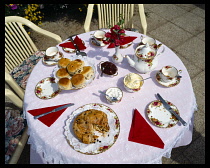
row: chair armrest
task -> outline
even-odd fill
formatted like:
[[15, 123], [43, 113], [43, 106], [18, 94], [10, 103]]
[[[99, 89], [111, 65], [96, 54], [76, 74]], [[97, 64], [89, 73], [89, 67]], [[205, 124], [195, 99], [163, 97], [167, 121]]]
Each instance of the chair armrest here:
[[90, 25], [92, 17], [93, 12], [93, 8], [94, 4], [89, 4], [88, 6], [87, 13], [84, 25], [84, 28], [85, 32], [89, 32], [90, 30]]
[[5, 17], [5, 22], [19, 22], [29, 27], [38, 33], [39, 33], [54, 39], [59, 43], [63, 42], [62, 41], [61, 37], [58, 35], [50, 32], [39, 27], [30, 21], [22, 17], [16, 16], [9, 16]]
[[5, 80], [14, 90], [19, 96], [23, 101], [24, 98], [24, 93], [23, 89], [19, 86], [9, 73], [5, 71]]
[[5, 96], [9, 98], [16, 106], [22, 109], [23, 107], [23, 101], [16, 95], [10, 90], [6, 88], [5, 89]]
[[28, 139], [28, 133], [27, 135], [28, 127], [27, 125], [22, 135], [21, 134], [21, 138], [17, 145], [17, 146], [11, 158], [12, 159], [10, 159], [8, 164], [17, 164], [18, 161], [20, 157], [26, 143]]

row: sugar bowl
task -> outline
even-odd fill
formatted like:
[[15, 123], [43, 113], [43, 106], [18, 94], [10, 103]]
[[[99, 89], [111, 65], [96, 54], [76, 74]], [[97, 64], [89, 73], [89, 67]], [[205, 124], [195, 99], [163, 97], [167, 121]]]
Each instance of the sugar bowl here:
[[106, 99], [108, 103], [113, 104], [119, 103], [122, 99], [123, 95], [123, 93], [121, 89], [117, 87], [112, 87], [106, 90]]

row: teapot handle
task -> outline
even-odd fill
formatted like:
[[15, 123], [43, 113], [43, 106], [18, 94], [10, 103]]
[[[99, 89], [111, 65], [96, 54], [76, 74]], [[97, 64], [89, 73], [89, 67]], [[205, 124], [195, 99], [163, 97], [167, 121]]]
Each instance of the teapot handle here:
[[[159, 44], [158, 46], [159, 46], [158, 49], [160, 48], [160, 46], [162, 46], [163, 48], [161, 52], [158, 53], [156, 56], [156, 57], [158, 56], [161, 54], [165, 51], [165, 47], [162, 44], [161, 45]], [[160, 45], [160, 46], [159, 46]]]

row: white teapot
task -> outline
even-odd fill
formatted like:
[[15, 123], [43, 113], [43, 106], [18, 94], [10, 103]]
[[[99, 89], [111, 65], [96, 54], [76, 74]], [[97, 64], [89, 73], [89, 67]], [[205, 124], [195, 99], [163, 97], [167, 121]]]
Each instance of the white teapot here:
[[157, 51], [162, 44], [156, 45], [157, 44], [151, 45], [148, 44], [150, 43], [147, 43], [143, 45], [140, 45], [136, 48], [134, 58], [132, 59], [127, 55], [124, 56], [127, 58], [127, 59], [130, 66], [135, 68], [138, 72], [143, 73], [147, 73], [153, 70], [158, 64], [158, 59], [156, 58], [158, 54], [157, 55]]

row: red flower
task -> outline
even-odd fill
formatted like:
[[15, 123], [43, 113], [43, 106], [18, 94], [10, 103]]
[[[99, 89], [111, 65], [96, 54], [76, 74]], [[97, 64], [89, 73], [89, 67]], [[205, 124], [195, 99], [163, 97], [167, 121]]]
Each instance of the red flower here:
[[119, 30], [120, 30], [120, 26], [118, 25], [114, 25], [114, 29]]
[[125, 33], [125, 30], [121, 29], [121, 31], [120, 29], [118, 33], [122, 34]]
[[105, 37], [110, 38], [111, 38], [111, 33], [107, 32], [105, 35]]

